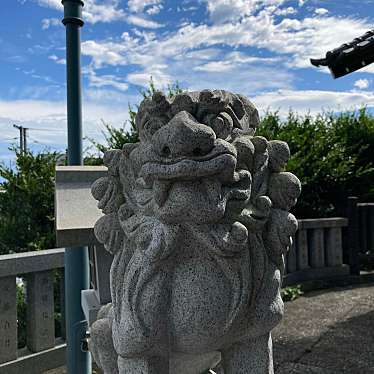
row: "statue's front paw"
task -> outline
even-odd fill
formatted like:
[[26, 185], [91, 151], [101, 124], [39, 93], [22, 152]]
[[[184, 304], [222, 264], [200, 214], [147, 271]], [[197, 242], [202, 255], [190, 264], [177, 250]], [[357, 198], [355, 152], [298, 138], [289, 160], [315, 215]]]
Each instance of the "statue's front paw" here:
[[118, 356], [114, 348], [113, 344], [111, 324], [108, 318], [98, 320], [93, 323], [90, 329], [89, 349], [92, 355], [94, 360], [99, 367], [103, 370], [105, 374], [117, 374], [118, 372], [117, 360]]

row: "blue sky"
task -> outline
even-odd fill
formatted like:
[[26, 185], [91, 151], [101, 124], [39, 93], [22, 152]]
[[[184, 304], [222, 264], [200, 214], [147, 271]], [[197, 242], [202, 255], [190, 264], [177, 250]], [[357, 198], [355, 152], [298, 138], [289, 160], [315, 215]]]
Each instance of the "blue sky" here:
[[[82, 54], [84, 99], [83, 108], [85, 136], [101, 139], [102, 119], [118, 127], [126, 124], [128, 103], [135, 104], [140, 100], [139, 91], [146, 86], [151, 76], [158, 87], [163, 88], [176, 81], [185, 89], [221, 88], [248, 95], [262, 112], [269, 108], [285, 113], [291, 108], [301, 113], [309, 112], [313, 114], [323, 110], [338, 110], [353, 109], [362, 105], [374, 108], [374, 65], [334, 81], [326, 69], [316, 69], [310, 65], [309, 58], [322, 57], [325, 52], [374, 28], [374, 2], [362, 0], [176, 0], [86, 0], [84, 10], [85, 25], [82, 30]], [[3, 2], [0, 29], [0, 161], [9, 162], [13, 155], [7, 150], [18, 134], [12, 123], [29, 127], [29, 145], [36, 150], [44, 148], [63, 150], [66, 146], [65, 71], [65, 32], [61, 22], [63, 9], [60, 0], [12, 0]]]

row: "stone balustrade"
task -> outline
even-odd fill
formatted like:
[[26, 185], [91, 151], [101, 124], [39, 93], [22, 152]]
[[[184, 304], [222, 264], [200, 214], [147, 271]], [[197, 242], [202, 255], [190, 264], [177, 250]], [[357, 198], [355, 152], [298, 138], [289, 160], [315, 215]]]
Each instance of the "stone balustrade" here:
[[349, 266], [343, 263], [343, 229], [348, 226], [348, 219], [344, 218], [320, 218], [316, 219], [305, 219], [299, 220], [299, 228], [293, 240], [293, 244], [287, 256], [286, 263], [285, 285], [311, 280], [320, 279], [349, 274]]
[[[55, 338], [55, 329], [54, 286], [53, 282], [55, 270], [63, 273], [64, 261], [64, 249], [52, 249], [40, 251], [5, 255], [0, 256], [0, 374], [25, 373], [30, 374], [39, 373], [65, 364], [65, 346], [64, 337]], [[27, 309], [26, 330], [26, 347], [21, 349], [17, 348], [17, 288], [16, 277], [21, 277], [25, 283]], [[61, 284], [62, 326], [64, 326], [64, 293], [62, 280]]]
[[[6, 255], [0, 256], [0, 374], [25, 373], [34, 374], [63, 365], [65, 361], [65, 342], [63, 337], [55, 339], [54, 322], [53, 279], [52, 274], [56, 269], [63, 270], [64, 264], [64, 249], [53, 249], [43, 251]], [[299, 228], [286, 260], [286, 271], [284, 284], [289, 285], [304, 281], [322, 279], [349, 274], [349, 266], [343, 263], [343, 230], [347, 228], [348, 222], [346, 218], [299, 219]], [[26, 283], [27, 305], [27, 347], [17, 350], [16, 278], [22, 276]], [[110, 259], [106, 258], [106, 270], [101, 274], [95, 266], [96, 261], [103, 262], [100, 256], [107, 256], [107, 252], [102, 248], [96, 247], [90, 244], [91, 258], [91, 287], [102, 289], [94, 291], [99, 300], [107, 298], [109, 285], [108, 270]], [[63, 292], [62, 294], [62, 305], [64, 305]]]

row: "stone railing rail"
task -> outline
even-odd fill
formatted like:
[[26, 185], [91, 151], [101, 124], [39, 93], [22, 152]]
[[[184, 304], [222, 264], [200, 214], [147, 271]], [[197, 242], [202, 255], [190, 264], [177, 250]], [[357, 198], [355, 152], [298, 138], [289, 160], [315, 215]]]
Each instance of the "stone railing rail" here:
[[[17, 373], [38, 374], [65, 364], [65, 351], [66, 345], [63, 337], [55, 338], [54, 273], [60, 270], [63, 281], [64, 249], [51, 249], [39, 251], [5, 255], [0, 256], [0, 374], [10, 374]], [[26, 348], [17, 349], [17, 288], [16, 277], [22, 277], [25, 283], [27, 309], [26, 328]], [[62, 280], [61, 285], [62, 326], [64, 327], [64, 293]]]
[[286, 258], [286, 266], [285, 285], [306, 281], [350, 274], [350, 270], [348, 265], [343, 263], [343, 229], [348, 226], [348, 219], [340, 217], [336, 218], [305, 219], [299, 220], [299, 228], [293, 240], [293, 244]]

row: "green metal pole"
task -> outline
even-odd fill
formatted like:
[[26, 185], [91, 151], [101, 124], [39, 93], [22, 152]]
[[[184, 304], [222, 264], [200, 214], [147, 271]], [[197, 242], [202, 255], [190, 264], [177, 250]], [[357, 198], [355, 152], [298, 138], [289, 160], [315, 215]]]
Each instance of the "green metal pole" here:
[[[82, 350], [82, 340], [84, 339], [87, 326], [83, 312], [81, 308], [81, 290], [89, 288], [89, 269], [88, 252], [87, 247], [75, 247], [73, 248], [66, 248], [65, 255], [65, 286], [66, 320], [67, 354], [67, 362], [68, 374], [87, 374], [91, 373], [91, 359], [90, 354]], [[82, 19], [82, 8], [84, 4], [82, 0], [61, 0], [64, 7], [64, 17], [62, 21], [66, 28], [66, 54], [67, 76], [67, 114], [68, 136], [68, 165], [83, 165], [82, 144], [82, 111], [81, 86], [80, 41], [80, 29], [84, 23]]]

